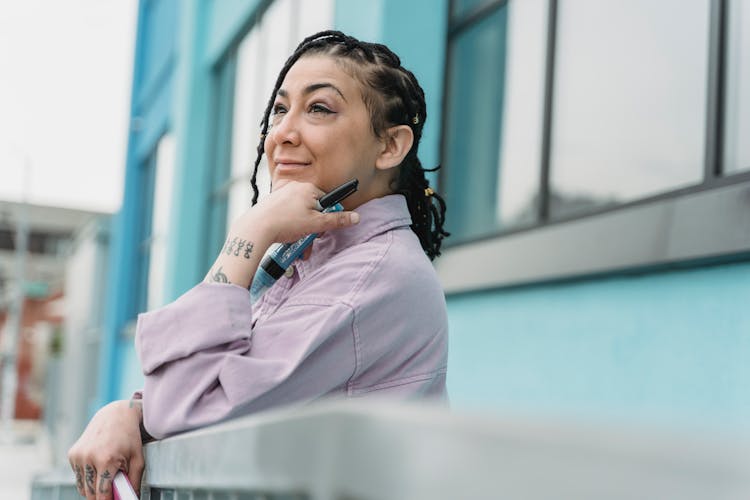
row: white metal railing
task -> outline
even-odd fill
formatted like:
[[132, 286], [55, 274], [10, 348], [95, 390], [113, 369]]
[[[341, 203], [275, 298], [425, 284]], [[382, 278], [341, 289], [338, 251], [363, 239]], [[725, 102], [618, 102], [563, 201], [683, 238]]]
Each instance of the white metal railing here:
[[[537, 500], [560, 499], [624, 499], [737, 500], [750, 498], [750, 450], [746, 442], [702, 441], [682, 436], [601, 428], [564, 423], [545, 423], [461, 415], [439, 408], [366, 403], [337, 402], [254, 415], [148, 444], [142, 498], [151, 500], [210, 499], [323, 500], [518, 499]], [[53, 497], [51, 487], [72, 488], [72, 477], [68, 472], [66, 480], [40, 477], [35, 482], [33, 500], [66, 499], [74, 496]]]

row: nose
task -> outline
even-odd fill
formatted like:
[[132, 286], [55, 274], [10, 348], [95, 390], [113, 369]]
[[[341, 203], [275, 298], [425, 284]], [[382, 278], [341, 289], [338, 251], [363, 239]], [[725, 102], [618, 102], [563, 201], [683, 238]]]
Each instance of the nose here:
[[270, 137], [277, 145], [285, 144], [298, 145], [300, 141], [300, 134], [298, 126], [298, 119], [293, 112], [288, 111], [275, 122], [269, 132]]

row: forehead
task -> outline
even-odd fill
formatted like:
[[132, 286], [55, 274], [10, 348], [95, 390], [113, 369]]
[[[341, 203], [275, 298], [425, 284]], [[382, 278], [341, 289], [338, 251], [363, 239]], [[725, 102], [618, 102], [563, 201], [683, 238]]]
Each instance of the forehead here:
[[301, 57], [290, 69], [282, 82], [281, 89], [288, 91], [298, 90], [312, 84], [323, 83], [332, 83], [344, 93], [347, 98], [349, 97], [345, 91], [359, 93], [359, 85], [356, 79], [339, 64], [333, 56], [315, 54]]

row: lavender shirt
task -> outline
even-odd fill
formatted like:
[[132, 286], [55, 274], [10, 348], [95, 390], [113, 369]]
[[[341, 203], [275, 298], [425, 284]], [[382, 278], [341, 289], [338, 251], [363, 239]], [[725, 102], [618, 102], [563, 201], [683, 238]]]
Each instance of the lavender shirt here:
[[409, 225], [411, 220], [403, 195], [393, 195], [371, 201], [356, 209], [361, 217], [360, 224], [326, 233], [316, 240], [310, 258], [296, 263], [292, 276], [283, 276], [253, 309], [247, 289], [231, 284], [201, 283], [167, 306], [138, 316], [136, 346], [145, 377], [143, 400], [145, 429], [156, 438], [275, 406], [310, 401], [326, 396], [350, 398], [377, 395], [405, 398], [445, 398], [448, 335], [445, 298], [435, 272]]

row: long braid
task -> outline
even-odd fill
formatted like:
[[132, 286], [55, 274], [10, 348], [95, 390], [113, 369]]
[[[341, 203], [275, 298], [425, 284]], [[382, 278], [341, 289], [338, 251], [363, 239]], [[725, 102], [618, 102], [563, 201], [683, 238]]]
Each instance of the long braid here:
[[398, 168], [398, 175], [395, 191], [405, 196], [412, 220], [411, 227], [419, 239], [422, 247], [431, 260], [440, 255], [442, 240], [450, 234], [443, 229], [446, 207], [444, 200], [429, 185], [424, 173], [437, 170], [439, 166], [433, 169], [424, 169], [418, 157], [418, 147], [427, 116], [424, 93], [413, 73], [401, 66], [400, 58], [383, 44], [363, 42], [337, 31], [330, 30], [317, 33], [304, 39], [285, 63], [279, 74], [261, 121], [261, 134], [251, 182], [253, 190], [253, 206], [257, 203], [259, 193], [256, 182], [258, 168], [264, 153], [264, 144], [269, 125], [270, 116], [277, 93], [290, 68], [305, 54], [326, 54], [336, 58], [337, 62], [343, 64], [362, 85], [363, 97], [372, 117], [373, 130], [379, 137], [387, 127], [398, 125], [409, 125], [415, 138], [412, 147]]

